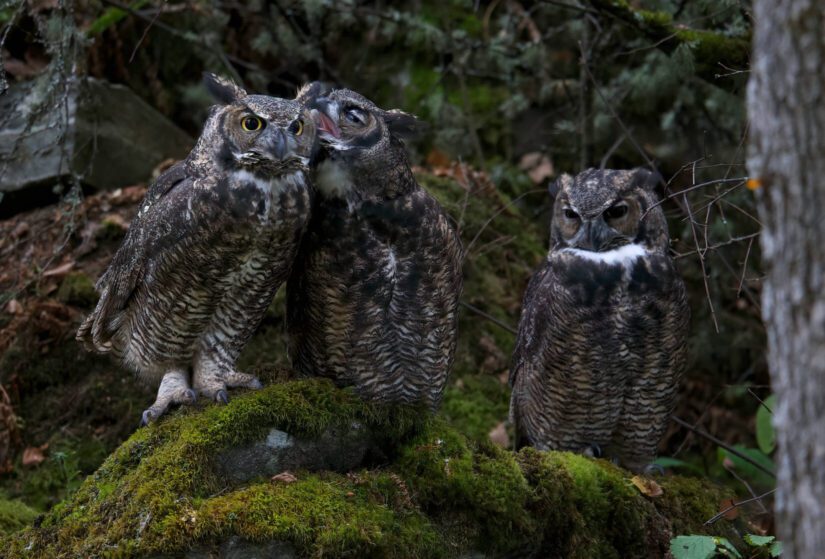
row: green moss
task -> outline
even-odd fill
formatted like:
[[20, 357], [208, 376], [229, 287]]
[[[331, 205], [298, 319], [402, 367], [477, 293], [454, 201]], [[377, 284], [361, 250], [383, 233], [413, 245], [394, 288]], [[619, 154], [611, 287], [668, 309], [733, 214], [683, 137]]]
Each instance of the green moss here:
[[402, 550], [401, 556], [417, 557], [437, 555], [438, 535], [426, 517], [414, 510], [406, 510], [397, 485], [385, 474], [364, 473], [355, 484], [344, 476], [307, 474], [298, 482], [287, 485], [257, 484], [210, 500], [197, 510], [197, 516], [204, 521], [198, 523], [197, 534], [213, 537], [238, 532], [255, 541], [291, 541], [302, 553], [338, 556], [347, 554], [360, 557], [385, 557]]
[[668, 493], [662, 496], [661, 509], [673, 522], [675, 533], [680, 534], [688, 534], [704, 532], [714, 535], [730, 537], [727, 522], [719, 522], [709, 526], [705, 526], [704, 522], [716, 515], [720, 509], [724, 500], [731, 499], [734, 495], [730, 490], [707, 484], [698, 478], [684, 477], [673, 477]]
[[[363, 403], [350, 392], [339, 390], [326, 381], [308, 380], [276, 385], [235, 398], [228, 406], [180, 410], [150, 428], [141, 429], [115, 451], [70, 499], [52, 509], [39, 526], [13, 535], [5, 542], [11, 557], [145, 556], [155, 553], [178, 553], [193, 546], [218, 543], [235, 534], [252, 541], [290, 541], [302, 555], [340, 557], [447, 557], [476, 549], [503, 555], [535, 550], [572, 557], [632, 557], [653, 555], [666, 547], [670, 526], [664, 510], [684, 515], [672, 524], [700, 534], [705, 515], [716, 507], [717, 491], [697, 481], [662, 479], [664, 497], [649, 499], [638, 493], [626, 472], [608, 463], [565, 453], [546, 453], [528, 449], [516, 454], [469, 440], [447, 424], [416, 409], [396, 409]], [[346, 474], [297, 472], [295, 483], [254, 482], [240, 487], [227, 487], [210, 460], [221, 449], [262, 437], [273, 426], [301, 437], [313, 437], [329, 428], [346, 426], [356, 420], [375, 434], [390, 460], [383, 468]]]
[[[122, 549], [146, 551], [172, 551], [207, 535], [218, 537], [231, 524], [215, 528], [210, 514], [199, 514], [200, 508], [221, 507], [239, 517], [247, 506], [241, 494], [233, 512], [226, 509], [232, 493], [215, 500], [209, 497], [223, 489], [211, 468], [209, 457], [217, 450], [261, 437], [274, 425], [298, 436], [315, 436], [331, 426], [342, 426], [356, 420], [390, 438], [401, 438], [416, 427], [422, 414], [416, 409], [387, 409], [363, 404], [351, 393], [334, 389], [329, 382], [302, 381], [274, 386], [236, 398], [228, 407], [211, 406], [202, 411], [184, 410], [152, 427], [139, 430], [107, 459], [97, 472], [86, 480], [71, 500], [55, 509], [45, 518], [34, 548], [51, 556], [92, 556], [116, 541]], [[319, 516], [323, 525], [344, 525], [330, 517], [332, 513], [346, 515], [348, 511], [328, 510], [321, 508], [310, 515]], [[252, 538], [267, 528], [258, 526], [239, 532]], [[271, 492], [267, 485], [250, 493], [263, 499]], [[298, 545], [305, 541], [297, 537], [291, 539]], [[143, 523], [145, 530], [136, 530]]]
[[487, 375], [465, 375], [446, 389], [440, 413], [443, 417], [460, 431], [471, 438], [479, 440], [486, 439], [491, 430], [507, 417], [509, 409], [510, 392], [506, 385], [502, 385], [498, 377]]
[[731, 37], [719, 32], [689, 29], [675, 23], [668, 12], [636, 9], [627, 0], [592, 0], [592, 4], [595, 9], [608, 13], [637, 28], [639, 32], [656, 42], [657, 47], [668, 53], [675, 51], [682, 44], [690, 46], [696, 61], [695, 73], [709, 82], [724, 87], [731, 87], [727, 82], [736, 86], [732, 89], [738, 88], [740, 81], [733, 79], [720, 82], [717, 77], [720, 72], [720, 62], [735, 68], [748, 66], [750, 52], [750, 36]]
[[23, 528], [32, 523], [39, 513], [20, 501], [7, 499], [0, 495], [0, 534], [9, 534]]
[[85, 308], [91, 308], [97, 303], [98, 295], [91, 280], [85, 273], [79, 272], [73, 272], [66, 275], [63, 280], [57, 293], [57, 297], [61, 302]]

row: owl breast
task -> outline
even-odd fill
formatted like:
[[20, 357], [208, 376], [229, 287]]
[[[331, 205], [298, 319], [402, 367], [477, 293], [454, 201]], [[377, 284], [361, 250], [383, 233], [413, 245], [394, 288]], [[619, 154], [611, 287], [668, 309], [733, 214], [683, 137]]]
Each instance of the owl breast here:
[[[666, 417], [670, 412], [682, 366], [687, 315], [683, 284], [668, 256], [647, 251], [636, 245], [629, 245], [617, 251], [596, 253], [567, 249], [552, 252], [530, 287], [519, 332], [513, 402], [519, 428], [530, 444], [543, 448], [580, 451], [595, 443], [630, 462], [644, 460], [652, 456]], [[637, 429], [624, 429], [624, 423], [640, 419], [650, 425], [651, 432]], [[626, 442], [629, 437], [639, 437], [640, 441]]]
[[138, 288], [132, 308], [138, 310], [127, 317], [127, 328], [122, 329], [118, 345], [127, 364], [149, 376], [158, 366], [187, 359], [200, 339], [205, 335], [225, 345], [230, 353], [241, 350], [279, 285], [284, 282], [309, 218], [310, 194], [302, 175], [271, 181], [260, 181], [250, 174], [236, 173], [214, 188], [204, 188], [194, 192], [186, 205], [187, 211], [203, 215], [202, 205], [219, 206], [211, 222], [203, 224], [198, 234], [163, 251], [148, 266], [145, 282]]

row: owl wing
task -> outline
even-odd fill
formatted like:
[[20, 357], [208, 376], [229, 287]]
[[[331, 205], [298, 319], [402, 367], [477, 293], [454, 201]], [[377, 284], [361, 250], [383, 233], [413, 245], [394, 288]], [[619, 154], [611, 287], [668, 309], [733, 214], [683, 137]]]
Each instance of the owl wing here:
[[[163, 173], [149, 189], [122, 243], [105, 272], [95, 285], [101, 296], [95, 309], [84, 321], [78, 331], [76, 338], [88, 348], [101, 352], [111, 351], [111, 339], [122, 321], [123, 313], [136, 289], [144, 279], [148, 262], [166, 249], [184, 240], [197, 232], [201, 223], [212, 223], [219, 208], [217, 204], [197, 204], [198, 212], [189, 212], [195, 194], [193, 187], [196, 179], [188, 174], [185, 162], [179, 162]], [[181, 215], [190, 215], [190, 219], [181, 219]]]
[[544, 285], [552, 273], [550, 262], [546, 260], [544, 264], [530, 279], [524, 296], [516, 341], [513, 353], [509, 382], [511, 387], [515, 386], [518, 375], [530, 357], [535, 355], [537, 349], [535, 346], [539, 340], [534, 334], [537, 328], [536, 323], [540, 318], [539, 313], [546, 313], [546, 304], [543, 300], [548, 288]]

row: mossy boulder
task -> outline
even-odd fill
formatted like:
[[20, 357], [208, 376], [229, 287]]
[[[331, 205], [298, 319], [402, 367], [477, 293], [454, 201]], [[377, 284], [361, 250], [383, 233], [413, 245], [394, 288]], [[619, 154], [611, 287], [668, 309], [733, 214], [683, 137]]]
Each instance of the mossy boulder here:
[[[472, 442], [442, 421], [416, 408], [386, 407], [363, 403], [352, 392], [336, 389], [327, 381], [303, 380], [274, 385], [237, 397], [229, 405], [180, 410], [151, 427], [141, 429], [116, 450], [70, 499], [53, 508], [36, 526], [11, 535], [2, 544], [9, 557], [304, 557], [457, 557], [473, 553], [482, 556], [601, 557], [664, 557], [670, 538], [678, 533], [708, 533], [702, 523], [713, 515], [724, 494], [717, 488], [699, 480], [671, 477], [657, 479], [664, 493], [657, 497], [646, 497], [631, 482], [632, 475], [608, 463], [567, 453], [539, 452], [528, 448], [516, 454], [484, 443]], [[262, 444], [275, 430], [286, 434], [293, 449], [314, 448], [313, 459], [291, 464], [293, 475], [270, 479], [272, 468], [242, 479], [228, 475], [222, 461], [232, 451]], [[360, 463], [340, 473], [318, 468], [318, 455], [337, 456], [336, 438], [348, 449], [354, 440], [367, 440], [372, 451], [359, 454]], [[730, 525], [717, 522], [710, 533], [732, 537]]]
[[36, 511], [20, 501], [6, 498], [0, 493], [0, 534], [5, 534], [12, 533], [21, 529], [32, 523], [38, 515]]

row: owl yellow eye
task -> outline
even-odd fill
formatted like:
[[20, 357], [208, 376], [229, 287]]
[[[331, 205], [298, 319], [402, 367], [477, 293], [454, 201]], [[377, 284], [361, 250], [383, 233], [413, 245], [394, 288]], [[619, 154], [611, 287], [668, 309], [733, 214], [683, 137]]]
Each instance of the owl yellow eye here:
[[263, 122], [260, 118], [253, 116], [247, 116], [242, 119], [241, 123], [243, 130], [249, 132], [253, 132], [261, 130], [264, 126]]
[[299, 136], [302, 134], [304, 126], [303, 120], [299, 119], [291, 124], [288, 129], [294, 136]]

